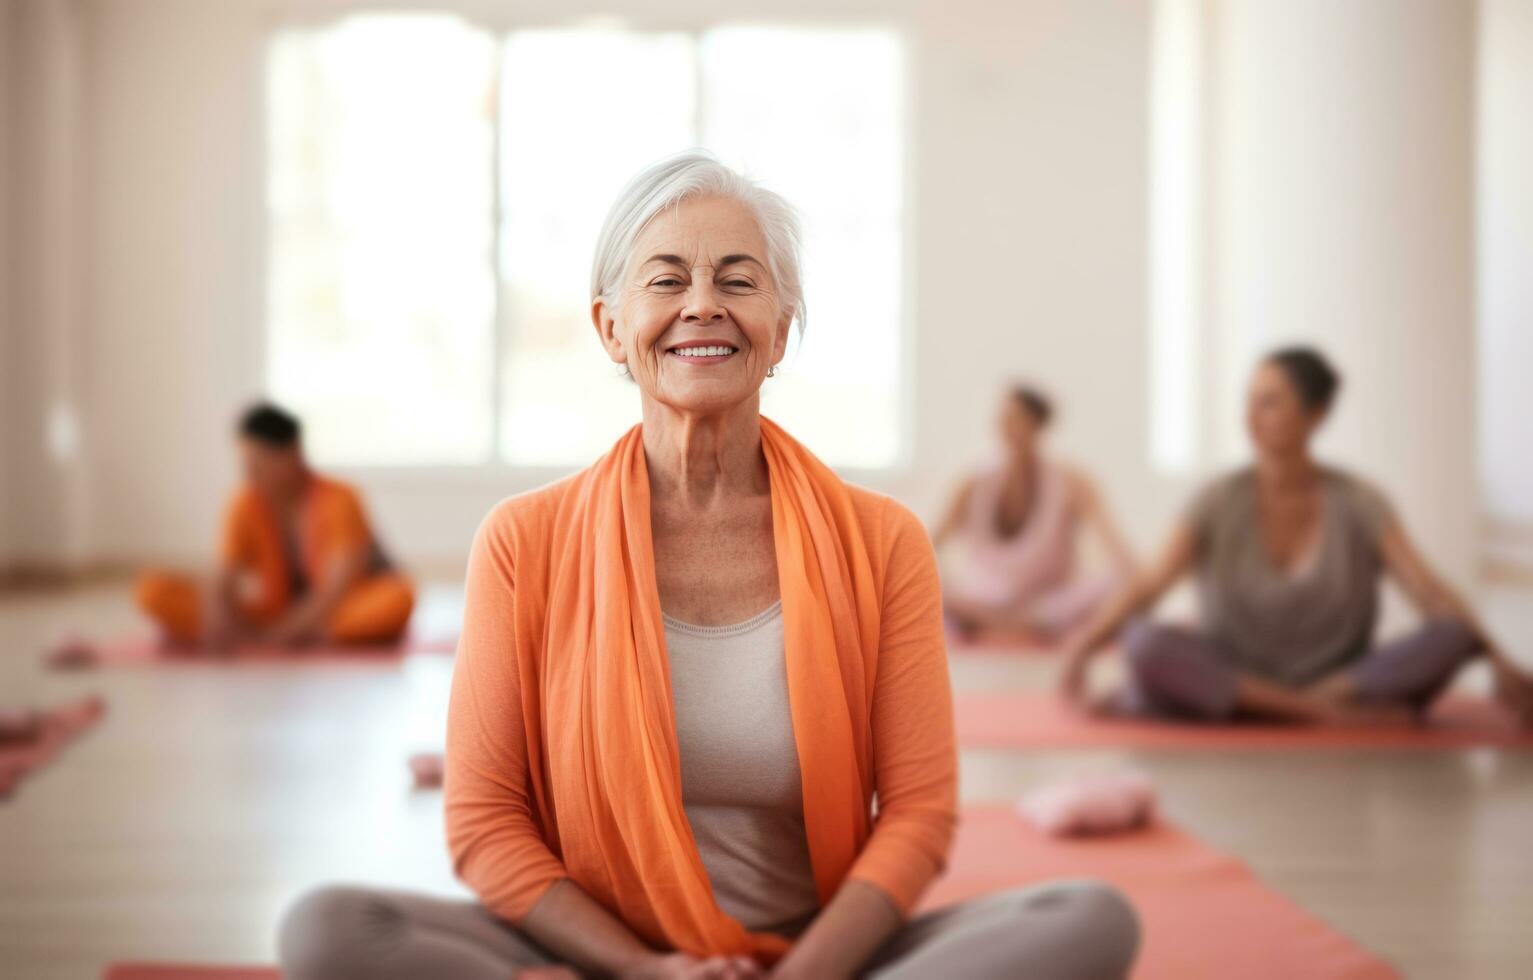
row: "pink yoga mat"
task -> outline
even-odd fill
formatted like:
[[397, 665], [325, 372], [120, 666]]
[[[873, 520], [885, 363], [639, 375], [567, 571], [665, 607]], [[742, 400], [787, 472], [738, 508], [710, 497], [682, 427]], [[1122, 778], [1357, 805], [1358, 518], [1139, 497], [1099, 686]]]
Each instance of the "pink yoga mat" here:
[[251, 646], [242, 646], [226, 651], [206, 651], [168, 648], [149, 636], [128, 636], [93, 644], [97, 656], [92, 663], [64, 665], [53, 663], [51, 653], [44, 659], [53, 669], [86, 670], [104, 667], [151, 667], [173, 665], [212, 665], [273, 664], [318, 665], [380, 663], [395, 662], [410, 654], [423, 653], [452, 655], [456, 651], [457, 637], [427, 637], [407, 636], [396, 644], [344, 646], [313, 645], [298, 649]]
[[1211, 848], [1166, 822], [1120, 836], [1084, 839], [1046, 837], [1033, 830], [1006, 806], [966, 808], [946, 875], [929, 891], [922, 908], [931, 908], [999, 890], [1060, 878], [1087, 877], [1111, 882], [1131, 898], [1141, 919], [1143, 940], [1134, 980], [1295, 980], [1386, 980], [1399, 976], [1392, 967], [1260, 882], [1241, 861]]
[[0, 746], [0, 800], [9, 796], [28, 775], [53, 761], [77, 738], [96, 724], [105, 712], [104, 702], [94, 697], [80, 700], [45, 712], [37, 738], [24, 742]]
[[103, 980], [281, 980], [280, 970], [273, 967], [207, 966], [161, 963], [110, 964], [103, 975]]
[[949, 655], [1015, 655], [1046, 658], [1060, 649], [1058, 645], [1040, 637], [1030, 636], [1018, 631], [981, 631], [974, 636], [962, 637], [954, 630], [949, 629], [946, 635]]
[[1434, 708], [1429, 725], [1351, 728], [1248, 723], [1221, 724], [1097, 718], [1077, 709], [1050, 693], [1033, 690], [1001, 693], [961, 693], [954, 696], [958, 740], [963, 746], [1006, 748], [1378, 748], [1452, 748], [1488, 745], [1533, 748], [1533, 732], [1519, 730], [1511, 715], [1494, 702], [1470, 697], [1450, 697]]
[[[1134, 977], [1138, 980], [1295, 980], [1391, 980], [1398, 975], [1388, 965], [1259, 882], [1241, 861], [1213, 850], [1182, 831], [1165, 824], [1122, 836], [1082, 840], [1045, 837], [1032, 830], [1006, 806], [966, 809], [946, 875], [934, 885], [922, 907], [928, 909], [991, 892], [1066, 877], [1090, 877], [1113, 882], [1132, 899], [1140, 915], [1144, 938]], [[124, 963], [107, 969], [105, 980], [277, 980], [276, 969]]]

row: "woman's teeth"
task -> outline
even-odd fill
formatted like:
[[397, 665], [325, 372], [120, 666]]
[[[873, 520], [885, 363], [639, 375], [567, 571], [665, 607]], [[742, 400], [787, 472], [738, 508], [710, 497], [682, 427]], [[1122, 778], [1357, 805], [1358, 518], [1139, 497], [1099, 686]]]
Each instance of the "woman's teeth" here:
[[696, 357], [719, 356], [735, 353], [737, 349], [729, 346], [702, 346], [700, 347], [681, 347], [672, 349], [672, 353], [685, 357]]

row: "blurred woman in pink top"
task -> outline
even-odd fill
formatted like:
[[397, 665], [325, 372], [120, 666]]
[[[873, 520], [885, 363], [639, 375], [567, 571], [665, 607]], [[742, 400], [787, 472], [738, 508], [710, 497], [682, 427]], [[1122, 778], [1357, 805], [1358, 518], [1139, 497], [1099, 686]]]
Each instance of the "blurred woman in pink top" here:
[[[1005, 456], [998, 466], [971, 476], [961, 485], [933, 538], [939, 548], [953, 540], [960, 548], [944, 568], [944, 609], [949, 623], [965, 641], [982, 638], [1016, 642], [1056, 642], [1087, 621], [1100, 604], [1135, 573], [1136, 559], [1094, 484], [1085, 474], [1044, 454], [1040, 443], [1054, 412], [1048, 398], [1032, 386], [1018, 384], [1005, 393], [998, 425]], [[1087, 573], [1077, 569], [1081, 532], [1087, 525], [1099, 535], [1110, 563], [1106, 569]]]

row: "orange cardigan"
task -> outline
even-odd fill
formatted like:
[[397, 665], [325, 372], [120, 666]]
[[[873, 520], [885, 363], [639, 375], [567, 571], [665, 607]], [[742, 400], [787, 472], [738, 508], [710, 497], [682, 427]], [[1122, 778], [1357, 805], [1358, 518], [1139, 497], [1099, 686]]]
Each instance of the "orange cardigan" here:
[[[688, 829], [670, 838], [650, 827], [677, 820], [680, 804], [674, 748], [655, 750], [654, 729], [632, 728], [629, 716], [659, 709], [671, 718], [648, 530], [648, 487], [638, 426], [600, 462], [571, 478], [500, 503], [476, 534], [468, 569], [465, 619], [451, 694], [445, 803], [448, 841], [456, 872], [496, 915], [518, 923], [557, 879], [572, 878], [650, 944], [697, 953], [753, 953], [770, 960], [787, 947], [778, 937], [751, 936], [714, 906], [704, 877], [700, 899], [690, 882], [702, 873]], [[810, 664], [789, 651], [790, 693], [805, 785], [806, 828], [822, 904], [849, 878], [876, 885], [907, 913], [944, 865], [956, 822], [956, 754], [937, 570], [929, 541], [918, 519], [892, 499], [844, 484], [771, 423], [763, 419], [763, 441], [773, 482], [774, 524], [789, 646], [798, 627]], [[645, 705], [611, 703], [584, 710], [580, 698], [657, 638], [659, 665], [634, 681]], [[601, 539], [624, 551], [607, 576], [626, 574], [633, 588], [605, 591], [570, 571], [571, 557]], [[794, 670], [835, 691], [825, 698], [795, 694]], [[807, 586], [783, 572], [807, 554]], [[827, 763], [817, 746], [840, 741], [847, 750]], [[600, 606], [571, 627], [568, 606]], [[837, 577], [856, 583], [854, 600], [835, 594]], [[593, 661], [570, 682], [566, 658]], [[794, 613], [796, 606], [828, 607], [831, 616]], [[577, 727], [582, 710], [598, 716], [592, 727]], [[873, 624], [873, 636], [858, 641], [858, 624]], [[623, 797], [621, 789], [638, 778], [642, 791]], [[648, 782], [626, 773], [649, 765]], [[608, 800], [603, 779], [622, 784]], [[823, 650], [837, 650], [841, 671]], [[574, 644], [556, 642], [574, 631]]]

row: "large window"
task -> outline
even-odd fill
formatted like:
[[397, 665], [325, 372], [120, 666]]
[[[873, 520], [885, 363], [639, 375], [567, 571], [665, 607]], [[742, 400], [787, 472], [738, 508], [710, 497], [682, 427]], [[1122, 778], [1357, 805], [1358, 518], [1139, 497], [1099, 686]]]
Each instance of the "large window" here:
[[806, 221], [808, 331], [765, 389], [765, 409], [833, 464], [886, 467], [898, 458], [902, 351], [902, 66], [899, 40], [888, 30], [718, 27], [696, 32], [537, 28], [498, 35], [454, 16], [380, 13], [282, 33], [274, 41], [269, 64], [270, 304], [267, 368], [270, 390], [304, 416], [315, 456], [331, 464], [396, 465], [510, 464], [560, 467], [589, 461], [638, 418], [637, 393], [602, 354], [589, 323], [589, 262], [600, 220], [622, 184], [640, 167], [677, 150], [701, 144], [799, 206]]

